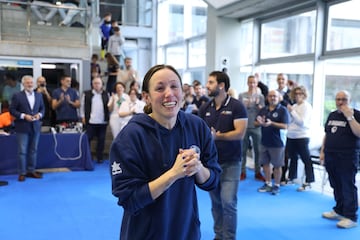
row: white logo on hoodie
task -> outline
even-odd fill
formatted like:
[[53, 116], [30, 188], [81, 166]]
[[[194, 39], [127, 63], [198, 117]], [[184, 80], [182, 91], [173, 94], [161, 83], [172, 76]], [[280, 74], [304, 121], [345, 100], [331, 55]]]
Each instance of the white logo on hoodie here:
[[122, 172], [122, 170], [120, 166], [120, 163], [113, 162], [112, 167], [111, 165], [112, 171], [112, 175], [114, 175], [121, 174]]

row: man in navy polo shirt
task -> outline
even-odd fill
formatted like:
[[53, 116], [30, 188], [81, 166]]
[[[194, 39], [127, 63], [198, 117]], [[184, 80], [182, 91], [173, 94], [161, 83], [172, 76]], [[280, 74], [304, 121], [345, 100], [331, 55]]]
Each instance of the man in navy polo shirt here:
[[328, 173], [330, 185], [333, 189], [334, 198], [336, 203], [332, 210], [328, 212], [324, 212], [322, 215], [325, 219], [338, 220], [337, 227], [342, 228], [351, 228], [357, 226], [358, 214], [357, 216], [358, 204], [358, 199], [356, 183], [356, 176], [359, 164], [360, 140], [360, 112], [350, 106], [351, 97], [349, 92], [345, 91], [339, 91], [336, 95], [335, 101], [337, 110], [330, 113], [325, 124], [325, 135], [320, 154], [321, 163], [325, 161], [325, 166]]
[[239, 101], [229, 96], [227, 92], [230, 86], [230, 79], [225, 72], [215, 71], [209, 74], [208, 81], [206, 85], [209, 97], [214, 97], [211, 101], [202, 105], [199, 111], [199, 116], [204, 119], [210, 128], [218, 151], [218, 160], [222, 170], [220, 178], [220, 182], [216, 189], [210, 192], [212, 207], [212, 213], [214, 220], [215, 239], [236, 239], [237, 215], [237, 194], [239, 181], [239, 177], [241, 170], [241, 158], [242, 140], [245, 134], [247, 126], [247, 113], [243, 104]]
[[[278, 194], [280, 190], [280, 182], [282, 171], [282, 167], [284, 164], [284, 154], [286, 138], [286, 133], [287, 125], [290, 121], [290, 117], [287, 108], [280, 104], [280, 93], [275, 90], [270, 90], [267, 97], [269, 104], [260, 110], [255, 121], [255, 126], [261, 126], [261, 131], [262, 135], [261, 140], [260, 159], [263, 166], [266, 181], [263, 186], [258, 189], [259, 192], [270, 192], [274, 195]], [[271, 170], [270, 163], [273, 167], [274, 179], [274, 186], [272, 186], [271, 177]]]
[[60, 80], [61, 86], [53, 91], [52, 102], [52, 107], [56, 112], [56, 123], [62, 123], [77, 122], [79, 119], [78, 115], [77, 110], [80, 106], [79, 96], [75, 89], [71, 88], [71, 76], [63, 75]]

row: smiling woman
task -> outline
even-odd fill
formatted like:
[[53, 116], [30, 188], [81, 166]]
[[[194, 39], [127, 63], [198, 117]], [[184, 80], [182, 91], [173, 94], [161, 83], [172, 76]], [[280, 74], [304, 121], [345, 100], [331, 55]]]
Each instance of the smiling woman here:
[[145, 94], [145, 99], [149, 105], [152, 109], [151, 113], [151, 117], [157, 121], [166, 128], [171, 129], [175, 124], [176, 118], [178, 113], [180, 109], [180, 105], [183, 98], [182, 84], [181, 79], [178, 73], [170, 66], [159, 65], [158, 67], [154, 68], [154, 71], [148, 72], [144, 79], [143, 87], [143, 91]]
[[[175, 69], [168, 65], [156, 65], [149, 70], [145, 76], [142, 86], [147, 105], [146, 114], [138, 114], [133, 116], [114, 141], [110, 151], [110, 160], [112, 176], [112, 194], [118, 198], [118, 202], [124, 209], [120, 238], [133, 240], [150, 238], [155, 239], [173, 239], [177, 240], [194, 239], [200, 239], [200, 226], [195, 185], [201, 189], [207, 191], [214, 189], [217, 185], [219, 180], [220, 168], [217, 162], [217, 152], [209, 129], [201, 119], [191, 114], [186, 114], [179, 109], [183, 95], [181, 78]], [[127, 140], [125, 145], [123, 139]]]

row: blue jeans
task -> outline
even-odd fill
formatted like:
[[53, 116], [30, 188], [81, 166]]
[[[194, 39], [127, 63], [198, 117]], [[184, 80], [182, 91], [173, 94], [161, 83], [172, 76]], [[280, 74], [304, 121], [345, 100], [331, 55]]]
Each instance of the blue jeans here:
[[231, 162], [227, 163], [220, 164], [222, 171], [220, 178], [220, 182], [216, 189], [215, 189], [210, 192], [210, 196], [212, 204], [212, 213], [214, 221], [214, 230], [216, 235], [215, 238], [218, 239], [228, 240], [232, 239], [232, 240], [236, 239], [237, 217], [237, 196], [239, 181], [239, 177], [241, 169], [240, 162]]
[[32, 131], [28, 133], [16, 133], [18, 148], [18, 172], [20, 175], [24, 175], [29, 172], [34, 172], [36, 167], [37, 157], [37, 148], [40, 135], [39, 131]]
[[259, 173], [261, 169], [261, 167], [259, 161], [259, 152], [261, 137], [261, 128], [247, 128], [243, 141], [242, 156], [242, 165], [241, 170], [244, 174], [246, 171], [246, 167], [247, 149], [248, 151], [250, 137], [251, 137], [253, 145], [254, 155], [255, 173]]

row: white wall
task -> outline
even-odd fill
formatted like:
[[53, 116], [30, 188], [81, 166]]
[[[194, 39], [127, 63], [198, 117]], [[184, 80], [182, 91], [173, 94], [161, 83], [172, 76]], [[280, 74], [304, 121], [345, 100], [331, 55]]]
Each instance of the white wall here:
[[235, 86], [244, 85], [245, 83], [240, 77], [240, 55], [241, 51], [239, 41], [241, 32], [240, 29], [240, 25], [238, 21], [234, 19], [222, 18], [217, 17], [213, 8], [209, 5], [208, 10], [207, 32], [206, 36], [207, 44], [206, 48], [207, 52], [207, 59], [206, 74], [208, 74], [214, 70], [222, 70], [221, 60], [225, 57], [228, 59], [229, 66], [228, 69], [228, 74], [230, 77], [231, 82], [231, 86]]

